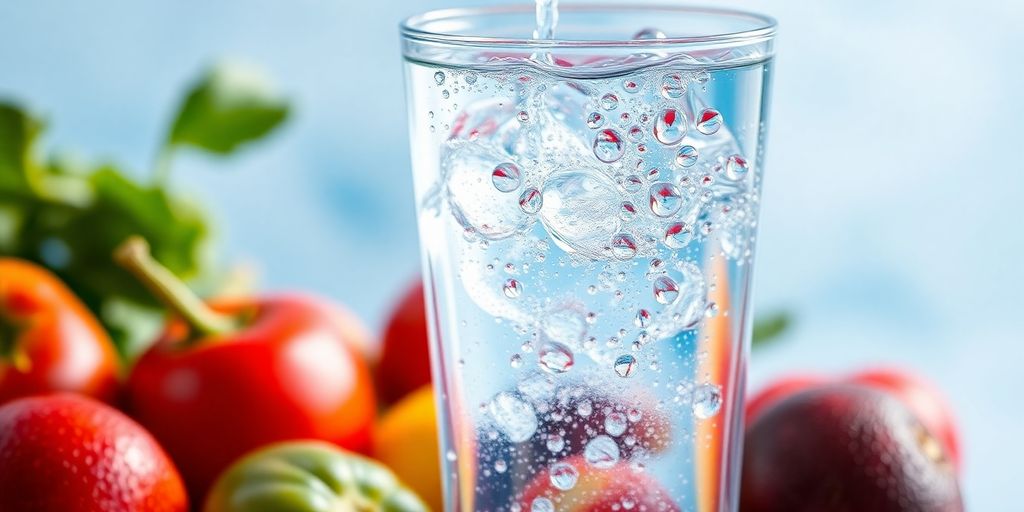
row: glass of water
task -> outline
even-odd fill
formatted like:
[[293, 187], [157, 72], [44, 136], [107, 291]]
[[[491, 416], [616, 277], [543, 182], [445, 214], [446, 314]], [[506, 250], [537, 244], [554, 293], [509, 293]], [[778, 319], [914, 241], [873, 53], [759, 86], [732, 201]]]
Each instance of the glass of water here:
[[736, 511], [747, 351], [750, 333], [750, 284], [762, 179], [775, 24], [769, 17], [734, 11], [662, 6], [556, 6], [542, 0], [535, 6], [440, 10], [413, 17], [402, 24], [412, 156], [441, 437], [446, 511]]

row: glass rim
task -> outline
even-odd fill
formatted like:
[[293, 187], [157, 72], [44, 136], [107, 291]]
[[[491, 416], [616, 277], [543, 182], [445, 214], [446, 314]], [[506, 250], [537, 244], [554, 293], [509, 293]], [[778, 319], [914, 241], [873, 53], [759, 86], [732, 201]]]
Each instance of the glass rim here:
[[649, 3], [634, 4], [622, 3], [599, 4], [587, 3], [575, 3], [559, 6], [559, 13], [614, 12], [623, 11], [659, 13], [690, 13], [742, 19], [755, 22], [755, 28], [739, 31], [687, 37], [671, 37], [660, 39], [563, 39], [507, 38], [456, 34], [426, 30], [418, 27], [447, 19], [466, 18], [479, 18], [489, 16], [534, 13], [534, 4], [519, 4], [479, 7], [451, 8], [431, 10], [408, 17], [399, 24], [402, 37], [409, 40], [444, 44], [454, 46], [484, 46], [489, 47], [584, 48], [681, 47], [714, 44], [727, 44], [732, 45], [755, 44], [773, 39], [777, 30], [777, 22], [773, 17], [749, 11], [725, 8]]

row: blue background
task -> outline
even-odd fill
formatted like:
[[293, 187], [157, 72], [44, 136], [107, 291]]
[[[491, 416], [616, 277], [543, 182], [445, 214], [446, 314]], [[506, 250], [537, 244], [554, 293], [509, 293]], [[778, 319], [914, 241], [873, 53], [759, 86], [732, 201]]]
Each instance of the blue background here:
[[[840, 371], [880, 362], [909, 365], [941, 384], [960, 416], [966, 448], [965, 494], [972, 511], [1012, 510], [1016, 504], [1023, 429], [1024, 282], [1022, 214], [1016, 212], [1024, 187], [1021, 159], [1024, 77], [1019, 68], [1024, 40], [1024, 4], [999, 1], [717, 2], [774, 14], [781, 22], [756, 281], [756, 307], [793, 309], [799, 320], [784, 342], [753, 355], [753, 384], [791, 370]], [[217, 242], [231, 261], [258, 261], [267, 288], [311, 288], [345, 302], [378, 330], [389, 305], [419, 268], [396, 23], [407, 14], [435, 7], [470, 4], [459, 0], [370, 2], [195, 0], [169, 2], [36, 0], [0, 3], [0, 96], [21, 99], [51, 119], [47, 144], [91, 159], [112, 158], [135, 169], [147, 169], [183, 86], [213, 59], [239, 57], [264, 66], [296, 104], [296, 115], [272, 141], [227, 162], [192, 154], [176, 161], [175, 184], [210, 205], [219, 222]]]

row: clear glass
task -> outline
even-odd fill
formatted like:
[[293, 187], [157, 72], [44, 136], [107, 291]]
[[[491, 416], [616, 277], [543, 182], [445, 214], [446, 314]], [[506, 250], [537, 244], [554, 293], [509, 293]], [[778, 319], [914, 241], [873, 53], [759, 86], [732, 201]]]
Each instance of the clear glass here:
[[759, 205], [775, 23], [767, 17], [725, 10], [627, 5], [563, 5], [555, 40], [533, 40], [533, 5], [485, 9], [437, 11], [408, 19], [402, 26], [412, 154], [441, 435], [446, 511], [530, 512], [585, 510], [736, 511], [746, 357], [750, 331], [750, 280]]

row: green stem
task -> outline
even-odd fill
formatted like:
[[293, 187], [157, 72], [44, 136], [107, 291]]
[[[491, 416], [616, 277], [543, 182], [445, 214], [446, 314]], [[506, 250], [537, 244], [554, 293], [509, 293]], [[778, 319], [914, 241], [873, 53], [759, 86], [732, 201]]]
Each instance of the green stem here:
[[152, 257], [148, 243], [142, 237], [132, 236], [115, 249], [114, 259], [123, 267], [134, 274], [142, 284], [146, 286], [160, 302], [187, 322], [194, 332], [207, 336], [223, 334], [233, 331], [238, 328], [238, 322], [236, 318], [213, 311], [179, 279], [169, 270]]

